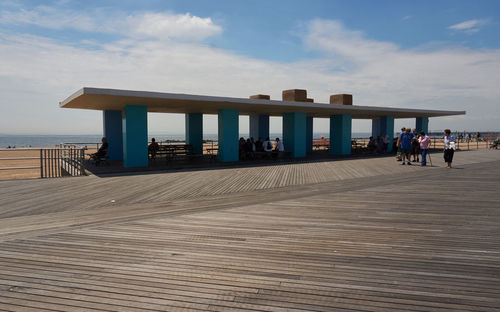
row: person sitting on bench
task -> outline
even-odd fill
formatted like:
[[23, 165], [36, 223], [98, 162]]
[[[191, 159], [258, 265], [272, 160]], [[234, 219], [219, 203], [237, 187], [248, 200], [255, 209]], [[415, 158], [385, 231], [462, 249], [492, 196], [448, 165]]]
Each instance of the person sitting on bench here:
[[498, 147], [500, 144], [500, 139], [498, 139], [494, 141], [493, 142], [490, 146], [490, 149], [498, 149]]
[[284, 150], [284, 146], [282, 140], [281, 142], [279, 138], [276, 138], [276, 145], [273, 151], [273, 157], [277, 157], [281, 158], [283, 154]]
[[152, 141], [150, 145], [149, 143], [148, 150], [151, 156], [151, 159], [155, 159], [157, 153], [159, 149], [159, 145], [158, 144], [155, 140], [155, 138], [152, 138]]
[[102, 144], [101, 146], [96, 153], [90, 154], [90, 158], [94, 160], [98, 161], [103, 158], [106, 158], [108, 155], [108, 145], [107, 140], [104, 136], [101, 140]]
[[264, 152], [272, 152], [273, 146], [271, 142], [269, 137], [267, 137], [265, 141], [263, 143]]

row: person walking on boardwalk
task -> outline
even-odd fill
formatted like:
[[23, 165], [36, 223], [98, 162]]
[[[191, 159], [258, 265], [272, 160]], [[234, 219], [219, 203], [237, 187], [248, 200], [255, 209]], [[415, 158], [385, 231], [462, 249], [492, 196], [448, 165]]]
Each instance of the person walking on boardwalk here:
[[454, 136], [451, 134], [451, 130], [449, 129], [445, 129], [444, 132], [445, 135], [444, 140], [444, 160], [447, 164], [446, 168], [451, 168], [452, 161], [453, 159], [456, 141]]
[[[431, 142], [430, 138], [426, 135], [424, 131], [421, 131], [420, 133], [420, 137], [418, 138], [418, 142], [420, 146], [421, 156], [422, 157], [421, 162], [421, 166], [426, 166], [426, 158]], [[431, 165], [432, 167], [432, 163], [431, 161]]]
[[405, 132], [401, 134], [401, 138], [400, 139], [401, 143], [401, 147], [402, 165], [405, 165], [405, 157], [407, 160], [407, 164], [411, 166], [410, 157], [410, 153], [412, 145], [412, 141], [415, 137], [410, 128], [406, 128]]
[[406, 128], [404, 127], [402, 128], [401, 129], [401, 133], [398, 135], [396, 143], [397, 149], [397, 155], [396, 157], [397, 161], [401, 161], [402, 154], [401, 151], [401, 137], [405, 132]]
[[414, 134], [414, 139], [412, 140], [411, 155], [413, 159], [412, 161], [415, 162], [419, 162], [420, 149], [420, 145], [418, 141], [418, 134], [416, 129], [415, 128], [412, 130], [413, 136]]

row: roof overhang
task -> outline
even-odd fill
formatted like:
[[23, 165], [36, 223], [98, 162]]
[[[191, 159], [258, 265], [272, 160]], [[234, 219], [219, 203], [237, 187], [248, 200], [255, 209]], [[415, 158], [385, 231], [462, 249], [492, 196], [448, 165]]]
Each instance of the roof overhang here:
[[304, 112], [309, 116], [326, 118], [338, 114], [351, 114], [354, 119], [376, 119], [382, 116], [393, 116], [395, 118], [434, 117], [456, 115], [464, 115], [466, 111], [450, 111], [396, 108], [367, 106], [348, 105], [302, 102], [289, 102], [269, 100], [209, 96], [127, 90], [92, 88], [85, 87], [76, 92], [60, 103], [60, 107], [69, 108], [99, 110], [124, 110], [126, 105], [136, 105], [147, 106], [148, 112], [171, 113], [190, 113], [217, 114], [220, 109], [237, 109], [240, 115], [260, 115], [280, 116], [288, 112]]

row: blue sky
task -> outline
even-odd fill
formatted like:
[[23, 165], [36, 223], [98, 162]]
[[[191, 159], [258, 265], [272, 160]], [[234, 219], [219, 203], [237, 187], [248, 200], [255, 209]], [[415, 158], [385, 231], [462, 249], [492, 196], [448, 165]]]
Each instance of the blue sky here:
[[[458, 130], [499, 130], [500, 110], [498, 89], [500, 57], [500, 1], [372, 1], [366, 0], [330, 1], [188, 1], [24, 1], [0, 0], [0, 133], [99, 133], [103, 127], [99, 112], [63, 110], [56, 104], [81, 87], [86, 86], [242, 97], [263, 92], [278, 100], [283, 89], [305, 88], [317, 102], [327, 102], [329, 93], [350, 93], [354, 94], [354, 104], [382, 106], [468, 110], [465, 117], [431, 119], [430, 128], [438, 130], [448, 127]], [[179, 133], [184, 130], [182, 116], [161, 116], [150, 114], [150, 131]], [[370, 123], [357, 121], [353, 123], [353, 131], [369, 131]], [[214, 116], [207, 116], [205, 131], [214, 132], [216, 128]], [[315, 126], [316, 131], [328, 131], [328, 122], [320, 119]], [[272, 121], [271, 130], [279, 131], [280, 122]], [[246, 119], [242, 117], [240, 131], [248, 127]], [[397, 121], [397, 126], [414, 122], [409, 120]]]

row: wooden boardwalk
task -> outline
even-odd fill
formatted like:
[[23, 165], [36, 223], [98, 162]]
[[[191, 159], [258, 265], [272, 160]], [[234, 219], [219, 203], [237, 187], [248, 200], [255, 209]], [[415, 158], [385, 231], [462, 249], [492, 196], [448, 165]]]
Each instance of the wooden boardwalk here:
[[[483, 150], [456, 153], [456, 169], [399, 166], [392, 158], [379, 158], [198, 171], [186, 171], [137, 175], [0, 182], [0, 311], [500, 311], [500, 152]], [[436, 154], [432, 161], [442, 166], [442, 158]]]

